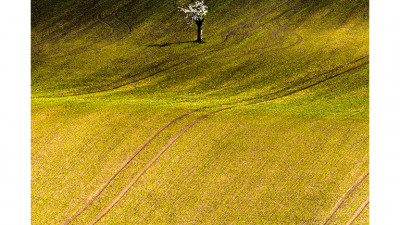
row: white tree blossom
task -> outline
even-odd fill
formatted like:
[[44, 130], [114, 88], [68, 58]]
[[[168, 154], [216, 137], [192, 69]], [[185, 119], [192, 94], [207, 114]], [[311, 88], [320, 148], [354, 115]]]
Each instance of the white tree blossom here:
[[205, 5], [203, 0], [200, 1], [195, 1], [195, 3], [193, 4], [188, 5], [188, 7], [186, 8], [180, 7], [178, 8], [186, 14], [186, 19], [189, 25], [197, 22], [200, 21], [204, 20], [205, 15], [208, 13], [208, 7]]

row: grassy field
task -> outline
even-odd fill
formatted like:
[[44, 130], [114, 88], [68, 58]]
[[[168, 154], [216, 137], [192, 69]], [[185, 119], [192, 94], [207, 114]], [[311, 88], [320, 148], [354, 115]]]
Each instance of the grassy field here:
[[51, 0], [32, 0], [32, 7], [32, 209], [32, 224], [347, 224], [368, 224], [369, 205], [362, 207], [368, 197], [369, 93], [369, 36], [368, 1], [303, 0], [299, 1], [225, 1], [207, 0], [209, 11], [203, 26], [205, 44], [194, 43], [197, 27], [187, 25], [177, 7], [184, 5], [186, 1], [112, 0], [63, 1]]

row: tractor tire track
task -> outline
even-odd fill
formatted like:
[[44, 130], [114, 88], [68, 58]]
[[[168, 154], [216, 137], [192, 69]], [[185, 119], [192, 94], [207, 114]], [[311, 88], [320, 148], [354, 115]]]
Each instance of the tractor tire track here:
[[[51, 40], [55, 39], [55, 41], [53, 44], [61, 41], [61, 39], [57, 39], [55, 38], [57, 38], [68, 35], [71, 31], [76, 28], [94, 19], [96, 21], [87, 27], [80, 31], [78, 31], [74, 34], [70, 34], [70, 35], [66, 37], [66, 40], [79, 35], [79, 34], [88, 30], [100, 24], [102, 24], [96, 19], [98, 15], [99, 14], [100, 14], [104, 11], [112, 7], [114, 5], [110, 4], [108, 6], [104, 7], [97, 13], [88, 17], [85, 19], [80, 19], [85, 15], [83, 15], [79, 18], [79, 22], [67, 28], [67, 30], [61, 33], [45, 39], [37, 43], [33, 44], [33, 46], [39, 45]], [[32, 50], [35, 51], [42, 49], [51, 45], [51, 44], [47, 44], [49, 45], [43, 46], [40, 48]]]
[[97, 190], [93, 196], [89, 198], [85, 205], [84, 205], [69, 218], [62, 224], [65, 225], [69, 224], [78, 216], [88, 207], [90, 206], [103, 191], [114, 179], [139, 153], [156, 137], [164, 130], [177, 121], [188, 115], [200, 110], [201, 109], [197, 109], [190, 112], [185, 113], [170, 121], [154, 133], [140, 146], [138, 148], [129, 158], [122, 163], [122, 164], [101, 187]]
[[319, 81], [307, 86], [290, 92], [281, 96], [277, 97], [274, 98], [269, 100], [253, 103], [250, 104], [257, 104], [262, 103], [273, 100], [284, 97], [291, 95], [296, 93], [310, 88], [327, 81], [337, 77], [351, 71], [362, 67], [369, 64], [369, 62], [367, 62], [360, 65], [349, 69], [345, 71], [327, 78], [323, 79], [324, 80]]
[[[112, 208], [122, 197], [130, 188], [146, 171], [180, 136], [197, 123], [202, 120], [215, 113], [230, 109], [235, 107], [228, 107], [207, 114], [200, 117], [185, 127], [179, 132], [165, 145], [161, 149], [139, 173], [135, 177], [131, 182], [105, 209], [92, 220], [90, 224], [94, 224]], [[220, 51], [228, 47], [226, 47], [219, 49], [193, 56], [189, 58], [155, 73], [153, 74], [135, 81], [110, 89], [109, 90], [115, 89], [138, 81], [145, 79], [172, 68], [182, 64], [190, 60], [195, 59], [203, 55], [208, 54], [212, 52]], [[287, 96], [316, 85], [344, 73], [356, 68], [361, 67], [359, 66], [336, 75], [327, 79], [316, 83], [308, 87], [293, 91], [285, 95], [270, 99], [259, 102], [247, 104], [248, 105], [263, 103]], [[111, 181], [124, 167], [123, 165], [118, 172], [107, 182], [103, 189], [98, 189], [101, 190], [95, 193], [95, 198], [100, 195], [102, 191]], [[299, 83], [301, 84], [291, 86], [277, 92], [275, 94], [289, 89], [297, 86], [304, 83]], [[130, 26], [126, 23], [124, 24], [128, 26], [130, 32], [131, 31]], [[93, 198], [88, 205], [88, 206], [95, 200]], [[79, 212], [78, 216], [84, 209]], [[117, 19], [116, 14], [113, 14]], [[130, 162], [126, 162], [125, 167], [128, 163]], [[320, 74], [319, 78], [321, 76], [324, 74]], [[130, 160], [131, 160], [135, 157], [133, 156]], [[113, 27], [108, 24], [111, 28]], [[365, 63], [361, 65], [368, 64]], [[328, 72], [333, 72], [332, 70]]]
[[[105, 90], [92, 92], [91, 93], [95, 93], [106, 91], [114, 90], [137, 82], [151, 77], [157, 74], [168, 70], [177, 66], [204, 55], [208, 55], [208, 54], [221, 51], [229, 47], [230, 46], [226, 46], [221, 48], [202, 53], [194, 56], [192, 56], [180, 62], [173, 65], [148, 76], [141, 78], [137, 80], [133, 81]], [[234, 31], [235, 31], [242, 28], [247, 25], [259, 20], [275, 11], [289, 2], [289, 0], [286, 0], [266, 13], [262, 14], [252, 21], [240, 26], [230, 33], [225, 37], [225, 40], [218, 44], [216, 45], [222, 45]], [[263, 26], [280, 18], [285, 14], [290, 11], [299, 7], [302, 3], [303, 5], [303, 1], [281, 14], [277, 16], [270, 20], [266, 23]], [[290, 46], [286, 47], [287, 48], [291, 47], [301, 42], [301, 36], [296, 42], [296, 43]], [[244, 38], [240, 39], [236, 44], [240, 43]], [[255, 29], [251, 30], [253, 31], [260, 28], [261, 26]], [[121, 82], [121, 80], [115, 82], [113, 83]], [[125, 81], [123, 79], [122, 82]], [[86, 93], [86, 94], [90, 94], [90, 93]]]
[[[247, 208], [248, 208], [241, 218], [236, 224], [240, 224], [248, 218], [250, 214], [257, 206], [267, 193], [267, 191], [265, 191], [256, 201], [253, 205], [249, 204]], [[286, 186], [287, 182], [286, 181], [284, 185], [278, 185], [278, 181], [274, 181], [273, 185], [277, 185], [280, 187], [274, 192], [280, 192], [285, 190], [285, 187], [287, 190], [294, 189], [295, 189], [297, 185], [297, 183], [293, 183], [292, 185], [288, 187]], [[280, 211], [284, 206], [283, 202], [287, 199], [287, 195], [278, 202], [278, 200], [274, 201], [273, 202], [275, 206], [271, 208], [271, 210]], [[290, 170], [290, 166], [287, 165], [284, 169], [281, 169], [281, 171], [277, 176], [277, 178], [282, 178], [286, 172]], [[314, 160], [314, 162], [306, 167], [305, 171], [309, 171], [312, 167], [318, 164], [318, 160]], [[330, 125], [330, 126], [325, 128], [325, 130], [327, 130], [334, 126], [335, 123], [339, 124], [339, 121], [334, 121], [336, 122], [331, 124]], [[322, 157], [326, 157], [330, 155], [332, 153], [324, 153]], [[265, 221], [269, 221], [267, 220], [270, 219], [271, 215], [268, 217], [264, 217]], [[339, 147], [342, 143], [339, 144], [335, 143], [335, 147]], [[309, 178], [312, 179], [312, 177]]]
[[347, 225], [351, 225], [354, 221], [361, 213], [365, 207], [369, 204], [369, 197], [367, 197], [367, 198], [360, 206], [353, 215], [350, 219], [346, 224]]
[[94, 224], [99, 220], [118, 202], [123, 196], [140, 178], [147, 170], [173, 143], [189, 129], [195, 125], [197, 123], [213, 114], [226, 110], [233, 108], [234, 107], [227, 107], [229, 108], [225, 108], [208, 113], [198, 118], [189, 124], [187, 125], [182, 129], [168, 141], [148, 163], [139, 171], [131, 181], [105, 208], [88, 223], [90, 225]]
[[114, 12], [113, 15], [114, 17], [128, 28], [128, 32], [126, 33], [121, 37], [114, 42], [112, 43], [116, 43], [115, 42], [120, 40], [131, 33], [132, 31], [132, 29], [130, 25], [125, 21], [124, 21], [120, 18], [119, 18], [117, 14], [118, 14], [118, 10]]
[[[64, 31], [59, 34], [53, 34], [57, 32], [57, 30], [53, 32], [45, 37], [40, 41], [36, 43], [32, 44], [32, 46], [36, 46], [44, 43], [51, 40], [55, 39], [59, 37], [67, 34], [72, 31], [75, 27], [77, 27], [93, 18], [82, 19], [85, 15], [83, 12], [82, 15], [75, 19], [79, 21], [79, 23], [70, 25], [70, 26], [66, 28], [65, 27], [66, 31]], [[83, 11], [85, 11], [93, 7], [97, 4], [99, 0], [95, 0]], [[50, 27], [51, 25], [44, 28], [40, 30], [42, 31]], [[65, 20], [67, 19], [60, 18], [58, 21]]]
[[[211, 112], [200, 117], [185, 127], [179, 132], [165, 145], [161, 149], [139, 173], [135, 177], [123, 190], [104, 210], [93, 219], [94, 223], [107, 213], [122, 197], [144, 173], [174, 142], [190, 128], [200, 121], [208, 117], [213, 114], [230, 109], [264, 103], [280, 98], [288, 96], [311, 87], [333, 78], [367, 64], [368, 63], [363, 64], [352, 68], [328, 78], [305, 87], [298, 89], [277, 97], [257, 102], [251, 103], [246, 104], [241, 106], [232, 106], [224, 108]], [[192, 113], [205, 108], [200, 108], [188, 113], [184, 114], [177, 118], [171, 121], [166, 125], [160, 129], [141, 146], [130, 158], [126, 160], [123, 164], [95, 194], [94, 197], [90, 198], [86, 204], [82, 207], [70, 218], [64, 223], [65, 225], [70, 223], [72, 221], [90, 205], [102, 192], [109, 184], [126, 166], [143, 148], [163, 130], [177, 120], [188, 114]], [[274, 93], [278, 93], [288, 89], [284, 88]], [[344, 66], [353, 63], [351, 62], [338, 67], [340, 68]], [[245, 102], [249, 100], [244, 100], [236, 103], [236, 104]], [[323, 73], [315, 76], [321, 76], [327, 73]], [[302, 84], [301, 82], [296, 85]], [[295, 87], [293, 84], [291, 87]], [[358, 59], [357, 61], [362, 59]]]
[[[100, 49], [112, 44], [120, 40], [126, 36], [132, 31], [130, 26], [126, 22], [121, 20], [121, 19], [116, 17], [116, 13], [123, 9], [124, 8], [135, 2], [137, 0], [134, 0], [130, 2], [121, 7], [116, 10], [110, 15], [106, 16], [104, 19], [108, 19], [112, 17], [114, 17], [128, 27], [128, 33], [127, 33], [113, 42], [100, 47], [94, 50]], [[242, 28], [247, 25], [252, 23], [270, 14], [289, 2], [289, 0], [287, 0], [266, 13], [263, 14], [259, 16], [255, 19], [250, 22], [245, 23], [245, 24], [238, 27], [233, 31], [232, 31], [226, 36], [224, 41], [219, 44], [221, 44], [226, 41], [229, 36], [235, 31]], [[104, 24], [104, 20], [103, 21], [98, 19], [98, 21], [89, 26], [83, 30], [75, 34], [66, 37], [65, 40], [75, 37], [93, 28], [102, 23]], [[58, 56], [54, 56], [49, 58], [63, 57], [76, 54], [80, 54], [85, 52], [87, 51], [82, 51], [84, 52], [72, 52], [69, 54]], [[78, 48], [81, 49], [85, 49], [105, 39], [106, 37], [84, 47]], [[113, 6], [113, 4], [110, 5], [103, 9], [97, 14], [97, 19], [101, 13], [102, 12]], [[282, 16], [287, 13], [285, 11], [284, 13], [266, 23], [268, 23], [280, 18]], [[50, 45], [46, 45], [32, 51], [34, 51], [34, 52], [49, 46]], [[294, 9], [296, 6], [288, 10], [286, 11], [290, 11]], [[247, 37], [243, 37], [239, 42], [245, 39]], [[117, 3], [122, 0], [117, 0], [116, 3]], [[251, 30], [253, 31], [259, 28], [258, 26], [258, 28]], [[113, 33], [111, 33], [107, 36], [109, 36]], [[107, 24], [105, 24], [109, 26], [111, 25]], [[63, 35], [65, 34], [61, 34], [61, 36]], [[73, 28], [69, 29], [72, 30]], [[57, 41], [58, 42], [61, 40]]]
[[293, 10], [295, 10], [300, 7], [300, 6], [304, 4], [304, 1], [302, 1], [297, 4], [283, 12], [266, 22], [256, 27], [242, 35], [242, 37], [240, 41], [242, 41], [247, 38], [250, 34], [251, 33], [275, 21], [277, 21], [281, 18], [288, 13]]
[[[108, 211], [112, 209], [114, 205], [118, 203], [125, 194], [141, 177], [149, 168], [176, 140], [197, 123], [206, 118], [216, 113], [231, 109], [236, 108], [258, 104], [269, 102], [274, 100], [288, 96], [301, 91], [307, 89], [323, 82], [331, 79], [340, 75], [348, 72], [363, 65], [355, 67], [321, 81], [315, 83], [306, 87], [301, 88], [290, 92], [280, 96], [265, 100], [253, 103], [249, 103], [242, 106], [232, 106], [213, 111], [202, 116], [198, 118], [186, 126], [182, 129], [165, 144], [151, 160], [139, 171], [131, 181], [106, 207], [89, 222], [90, 225], [94, 224], [100, 220]], [[359, 185], [357, 184], [355, 187]]]
[[[295, 32], [293, 32], [287, 36], [296, 36], [296, 41], [293, 43], [286, 46], [282, 46], [285, 42], [288, 39], [282, 39], [277, 43], [275, 43], [271, 45], [259, 48], [253, 50], [249, 50], [249, 51], [244, 53], [232, 54], [221, 56], [216, 56], [214, 57], [224, 58], [235, 57], [239, 57], [247, 55], [257, 55], [264, 54], [268, 52], [274, 52], [289, 49], [302, 43], [303, 39], [302, 37]], [[284, 29], [280, 29], [279, 31], [274, 32], [274, 35], [278, 35], [279, 33], [283, 32]], [[274, 48], [273, 49], [274, 46], [278, 46]], [[264, 50], [265, 51], [260, 51], [260, 50]], [[263, 49], [268, 49], [266, 50]]]
[[[134, 3], [138, 0], [132, 0], [132, 1], [122, 6], [121, 6], [115, 10], [110, 14], [105, 17], [104, 18], [104, 19], [108, 19], [112, 17], [115, 17], [115, 14], [119, 12], [121, 10], [133, 3]], [[88, 30], [89, 30], [94, 27], [98, 25], [99, 25], [99, 20], [88, 27], [81, 31], [68, 37], [67, 38], [67, 39], [75, 37]], [[109, 9], [117, 4], [123, 0], [116, 0], [116, 1], [110, 4], [106, 7], [104, 8], [95, 15], [96, 17], [104, 11]]]
[[[254, 205], [244, 216], [237, 224], [241, 224], [246, 218], [247, 220], [248, 215], [253, 211], [256, 206], [265, 195], [264, 193], [264, 195], [260, 197]], [[284, 200], [286, 200], [288, 198], [286, 197], [279, 202], [273, 202], [278, 206], [276, 206], [272, 209], [275, 210], [275, 209], [279, 211], [284, 207]], [[352, 116], [349, 116], [340, 120], [335, 121], [335, 122], [330, 124], [328, 128], [327, 126], [326, 129], [323, 129], [326, 131], [330, 129], [336, 125], [341, 123], [341, 120], [344, 120], [350, 118], [355, 115], [350, 115]], [[318, 160], [314, 160], [314, 162], [306, 168], [307, 171], [317, 164]], [[335, 143], [335, 147], [337, 147], [342, 146], [343, 142], [345, 142], [346, 141], [342, 141], [342, 143]], [[296, 188], [296, 184], [292, 184], [292, 186], [286, 189], [288, 189], [288, 190]], [[285, 172], [288, 171], [289, 167], [287, 167], [287, 168], [283, 170], [281, 174], [287, 173]], [[329, 157], [330, 154], [326, 154], [325, 152], [322, 157]], [[267, 221], [271, 216], [263, 218]], [[280, 188], [280, 190], [283, 190], [283, 188]], [[280, 206], [280, 207], [278, 210], [277, 207]], [[347, 136], [347, 140], [349, 139]]]
[[[206, 132], [212, 125], [209, 125], [200, 132], [191, 140], [186, 144], [182, 151], [187, 151], [188, 146], [191, 144]], [[152, 209], [149, 212], [147, 217], [143, 217], [138, 220], [137, 223], [140, 224], [140, 222], [144, 219], [146, 220], [148, 217], [152, 215], [155, 210], [157, 210], [157, 208], [155, 208], [156, 204], [155, 202], [149, 209]], [[177, 175], [170, 184], [169, 182], [168, 188], [169, 190], [173, 186], [173, 182], [174, 184], [178, 179]], [[139, 208], [141, 208], [139, 200], [139, 198], [137, 198], [133, 203]], [[146, 198], [149, 196], [151, 196], [151, 193], [158, 187], [154, 187], [154, 188], [150, 190], [146, 196]], [[191, 174], [193, 170], [196, 170], [193, 168], [189, 169], [185, 171], [187, 175], [188, 174]], [[158, 185], [167, 185], [167, 183], [163, 182], [165, 183], [158, 183]], [[176, 158], [177, 154], [174, 154], [174, 159]], [[177, 202], [179, 198], [182, 194], [176, 199]], [[155, 180], [154, 182], [151, 184], [154, 184]], [[144, 192], [140, 192], [140, 194]]]
[[[116, 1], [109, 4], [101, 9], [99, 12], [85, 20], [80, 21], [79, 23], [72, 26], [66, 31], [61, 34], [56, 35], [55, 37], [46, 39], [33, 45], [33, 46], [44, 43], [44, 42], [49, 41], [58, 37], [65, 36], [75, 28], [78, 27], [86, 22], [91, 20], [92, 19], [97, 18], [97, 21], [88, 26], [82, 30], [68, 36], [66, 36], [64, 40], [68, 40], [72, 38], [74, 38], [101, 24], [104, 24], [104, 20], [109, 19], [115, 16], [115, 12], [119, 11], [129, 5], [137, 1], [135, 0], [134, 0], [122, 6], [109, 15], [100, 20], [99, 17], [101, 13], [119, 3], [122, 0], [116, 0]], [[51, 44], [49, 44], [33, 50], [33, 52], [35, 52], [51, 45]], [[59, 42], [63, 39], [58, 39], [52, 44], [57, 43]], [[88, 45], [86, 48], [92, 45], [101, 41], [101, 40]], [[109, 24], [106, 25], [110, 26]], [[83, 48], [85, 47], [80, 47]]]
[[[314, 86], [323, 82], [331, 79], [340, 75], [348, 72], [367, 64], [368, 63], [363, 63], [363, 64], [349, 69], [345, 71], [335, 75], [327, 78], [323, 80], [299, 89], [290, 92], [280, 96], [265, 100], [246, 104], [242, 106], [232, 106], [220, 109], [206, 114], [198, 118], [186, 126], [182, 129], [165, 144], [158, 152], [136, 175], [133, 179], [102, 211], [91, 220], [89, 224], [94, 224], [104, 216], [124, 195], [140, 178], [148, 169], [173, 143], [189, 129], [202, 120], [205, 119], [211, 115], [227, 110], [240, 107], [247, 106], [264, 103], [288, 96]], [[175, 121], [179, 119], [177, 118], [170, 122], [165, 126], [158, 131], [151, 137], [140, 147], [138, 151], [133, 154], [130, 158], [126, 160], [123, 164], [95, 194], [92, 198], [69, 219], [64, 223], [64, 225], [68, 224], [87, 208], [102, 192], [110, 183], [126, 166], [140, 151], [143, 148], [159, 133], [166, 128]], [[326, 220], [328, 221], [342, 204], [346, 200], [350, 194], [364, 179], [368, 175], [368, 171], [349, 191], [338, 204], [334, 209], [332, 215]], [[274, 93], [279, 93], [289, 88], [284, 88]], [[321, 76], [327, 73], [323, 73], [315, 76], [309, 79]], [[194, 112], [200, 110], [198, 109], [191, 112], [190, 113]], [[303, 83], [297, 83], [297, 85], [301, 85]], [[180, 117], [182, 117], [187, 114], [190, 114], [186, 113]], [[293, 84], [291, 87], [295, 87]], [[344, 65], [352, 64], [350, 63]], [[343, 64], [340, 68], [344, 66]], [[362, 59], [358, 59], [357, 61]], [[245, 101], [241, 101], [240, 103]]]
[[[119, 12], [123, 9], [136, 2], [136, 0], [134, 0], [120, 7], [113, 12], [109, 15], [104, 18], [103, 17], [103, 21], [98, 20], [104, 24], [104, 19], [110, 19], [114, 18], [129, 29], [122, 36], [117, 38], [109, 43], [103, 45], [92, 49], [88, 49], [98, 43], [104, 40], [112, 35], [112, 33], [111, 33], [107, 36], [87, 45], [81, 47], [74, 50], [69, 53], [62, 55], [51, 56], [46, 59], [55, 58], [69, 56], [73, 55], [77, 55], [93, 51], [97, 51], [102, 49], [107, 46], [109, 46], [121, 40], [127, 36], [132, 32], [132, 29], [130, 25], [125, 21], [118, 17], [118, 12]], [[88, 28], [93, 28], [98, 25], [98, 23], [96, 23], [91, 27]], [[110, 27], [114, 30], [116, 30], [110, 24], [106, 24]], [[71, 38], [72, 37], [67, 37], [66, 40]], [[73, 52], [77, 50], [81, 50], [77, 52]], [[78, 35], [79, 35], [79, 33], [74, 36], [74, 37]], [[85, 31], [80, 31], [83, 32]]]
[[[131, 33], [132, 30], [128, 23], [124, 21], [118, 17], [116, 11], [109, 16], [105, 18], [114, 18], [128, 28], [128, 31], [126, 32], [120, 37], [116, 39], [115, 40], [101, 46], [91, 49], [89, 49], [89, 48], [111, 36], [113, 32], [109, 33], [106, 37], [99, 39], [96, 41], [90, 44], [81, 47], [74, 50], [69, 53], [63, 55], [59, 55], [50, 57], [48, 58], [55, 58], [69, 56], [74, 55], [74, 56], [93, 51], [97, 51], [103, 49], [103, 48], [111, 45], [121, 40]], [[114, 31], [116, 29], [109, 24], [104, 22], [104, 19], [102, 22], [110, 27]], [[73, 51], [78, 51], [76, 52]]]
[[[64, 40], [68, 40], [80, 35], [101, 24], [105, 24], [100, 20], [99, 19], [99, 15], [102, 13], [100, 12], [93, 17], [96, 18], [96, 22], [95, 22], [82, 30], [68, 36], [63, 39], [62, 38], [58, 39], [57, 39], [52, 43], [50, 43], [41, 47], [34, 49], [33, 48], [33, 52], [36, 52], [43, 49], [48, 47], [52, 45], [53, 44], [58, 43]], [[105, 17], [103, 19], [104, 22], [104, 19], [108, 19], [112, 17], [112, 15], [109, 15]], [[68, 33], [66, 33], [64, 34], [59, 35], [59, 37], [64, 36]], [[55, 58], [58, 56], [54, 56], [52, 57], [47, 57], [50, 58]], [[67, 56], [68, 54], [64, 55]], [[100, 38], [101, 39], [104, 37]], [[89, 45], [91, 45], [90, 43]]]
[[[70, 56], [68, 55], [77, 55], [77, 54], [85, 52], [86, 51], [82, 51], [106, 39], [111, 36], [114, 33], [115, 29], [107, 22], [102, 18], [101, 19], [101, 14], [98, 14], [97, 17], [98, 21], [105, 25], [109, 27], [109, 31], [106, 35], [99, 39], [89, 44], [73, 50], [69, 53], [65, 55], [57, 56], [51, 58]], [[112, 14], [111, 16], [106, 17], [108, 18], [112, 18]], [[73, 52], [76, 51], [78, 52]]]
[[[184, 60], [166, 68], [156, 72], [144, 77], [128, 82], [119, 85], [113, 86], [114, 84], [123, 82], [143, 73], [144, 72], [140, 72], [134, 75], [124, 79], [120, 79], [103, 86], [102, 87], [102, 88], [112, 86], [114, 87], [112, 87], [100, 90], [96, 90], [90, 91], [83, 93], [72, 93], [70, 92], [56, 97], [66, 97], [84, 95], [88, 94], [99, 93], [114, 90], [146, 79], [152, 77], [157, 74], [166, 71], [175, 67], [182, 64], [200, 57], [201, 56], [209, 54], [215, 52], [221, 51], [229, 47], [230, 46], [226, 46], [221, 48], [202, 53], [194, 56], [192, 56]], [[247, 24], [242, 25], [238, 28], [236, 30], [241, 28], [268, 15], [274, 11], [278, 9], [289, 2], [289, 0], [287, 0], [266, 13], [262, 14], [264, 15], [259, 16], [251, 22], [245, 23]], [[282, 17], [284, 15], [278, 15], [278, 16], [270, 20], [270, 22], [274, 21], [277, 19]], [[159, 66], [160, 65], [156, 65], [145, 71], [145, 72], [151, 69], [153, 69]], [[218, 45], [222, 45], [225, 41], [220, 42], [222, 43], [216, 44]], [[242, 41], [245, 38], [243, 38], [238, 41], [238, 43]], [[296, 7], [292, 7], [289, 11], [294, 9]], [[226, 35], [230, 37], [230, 34]], [[51, 96], [54, 97], [54, 95]]]
[[[349, 65], [353, 64], [362, 60], [369, 57], [369, 55], [367, 55], [360, 58], [345, 64], [339, 66], [333, 69], [323, 73], [318, 74], [304, 80], [298, 81], [286, 87], [272, 93], [271, 93], [267, 95], [273, 95], [278, 94], [280, 93], [304, 84], [310, 81], [320, 78], [325, 75], [332, 73]], [[331, 79], [343, 74], [359, 68], [368, 64], [370, 63], [368, 62], [364, 62], [364, 63], [346, 70], [346, 71], [337, 74], [314, 83], [298, 90], [295, 92], [301, 91], [321, 83]], [[260, 97], [251, 98], [247, 99], [247, 101], [249, 100], [253, 100], [261, 98], [266, 96], [262, 96]]]
[[233, 30], [228, 33], [225, 37], [225, 39], [221, 42], [223, 43], [227, 41], [230, 36], [233, 36], [233, 33], [238, 30], [244, 28], [244, 27], [257, 21], [268, 15], [277, 10], [281, 7], [287, 4], [290, 0], [287, 0], [283, 2], [269, 11], [263, 14], [248, 22], [244, 24], [239, 26]]
[[59, 97], [64, 97], [77, 96], [89, 94], [100, 93], [118, 89], [125, 86], [144, 80], [152, 77], [158, 74], [171, 69], [178, 66], [188, 62], [188, 61], [196, 59], [202, 56], [213, 52], [220, 51], [227, 48], [228, 47], [224, 47], [219, 49], [206, 52], [193, 56], [191, 56], [187, 58], [186, 59], [174, 64], [151, 74], [141, 78], [121, 84], [113, 86], [114, 84], [123, 82], [142, 74], [148, 71], [156, 68], [166, 63], [175, 61], [173, 60], [180, 57], [179, 56], [156, 65], [149, 68], [144, 71], [139, 72], [135, 74], [112, 82], [106, 85], [101, 86], [101, 88], [112, 86], [110, 87], [102, 90], [98, 90], [90, 91], [83, 93], [67, 93], [61, 96], [56, 96]]
[[331, 211], [331, 212], [328, 217], [323, 224], [324, 225], [328, 224], [328, 223], [344, 202], [348, 199], [350, 195], [362, 182], [369, 174], [369, 170], [368, 170], [362, 174], [362, 175], [356, 182], [342, 197], [339, 201], [334, 207]]

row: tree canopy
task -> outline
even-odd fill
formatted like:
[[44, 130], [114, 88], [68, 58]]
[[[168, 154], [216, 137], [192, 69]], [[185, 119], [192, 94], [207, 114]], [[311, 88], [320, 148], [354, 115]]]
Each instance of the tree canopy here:
[[188, 5], [187, 8], [181, 7], [178, 8], [186, 14], [186, 19], [189, 25], [197, 22], [200, 21], [204, 20], [205, 15], [208, 13], [208, 7], [205, 5], [203, 0], [199, 1], [196, 1], [192, 4]]

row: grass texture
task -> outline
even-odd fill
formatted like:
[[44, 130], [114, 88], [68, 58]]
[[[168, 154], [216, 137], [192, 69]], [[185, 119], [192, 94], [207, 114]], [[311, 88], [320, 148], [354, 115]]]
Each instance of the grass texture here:
[[[299, 0], [279, 1], [228, 1], [207, 0], [209, 11], [203, 26], [205, 44], [194, 43], [197, 29], [184, 23], [184, 16], [176, 9], [186, 1], [138, 0], [90, 0], [84, 1], [32, 0], [32, 7], [32, 224], [346, 224], [368, 197], [368, 173], [369, 41], [368, 1]], [[367, 204], [351, 224], [369, 224]]]

